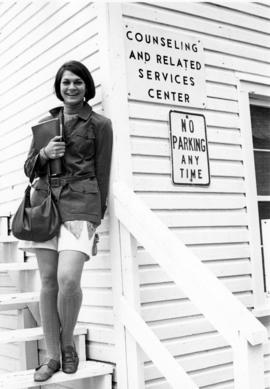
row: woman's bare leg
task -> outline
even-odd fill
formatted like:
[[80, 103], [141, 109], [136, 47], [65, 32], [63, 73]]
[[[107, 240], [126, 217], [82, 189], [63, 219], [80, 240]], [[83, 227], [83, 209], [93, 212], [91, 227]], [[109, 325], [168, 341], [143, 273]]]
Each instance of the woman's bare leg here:
[[40, 310], [43, 328], [46, 347], [47, 355], [48, 358], [56, 360], [60, 360], [60, 322], [57, 307], [58, 285], [57, 277], [58, 259], [58, 254], [56, 251], [45, 249], [36, 249], [36, 254], [41, 281], [40, 306]]
[[59, 287], [58, 300], [58, 311], [61, 324], [61, 345], [62, 349], [68, 346], [74, 346], [73, 334], [82, 302], [82, 292], [80, 284], [82, 272], [85, 260], [85, 254], [77, 251], [66, 250], [59, 253], [58, 272], [58, 283]]

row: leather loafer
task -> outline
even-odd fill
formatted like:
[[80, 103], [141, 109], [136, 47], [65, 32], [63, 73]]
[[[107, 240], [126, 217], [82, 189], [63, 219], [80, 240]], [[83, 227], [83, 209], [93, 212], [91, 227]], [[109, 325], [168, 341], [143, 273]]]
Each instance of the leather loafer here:
[[52, 377], [53, 374], [60, 370], [60, 361], [57, 361], [53, 359], [51, 359], [49, 360], [44, 362], [35, 369], [36, 370], [34, 374], [34, 381], [40, 382], [45, 381]]
[[66, 347], [62, 349], [62, 370], [64, 373], [71, 374], [75, 373], [77, 371], [79, 363], [79, 360], [75, 347], [71, 346], [66, 346]]

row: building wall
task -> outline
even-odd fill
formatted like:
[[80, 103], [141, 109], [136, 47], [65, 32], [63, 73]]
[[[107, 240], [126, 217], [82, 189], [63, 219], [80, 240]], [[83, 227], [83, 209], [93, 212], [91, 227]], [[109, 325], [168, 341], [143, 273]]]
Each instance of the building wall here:
[[[236, 71], [269, 77], [269, 40], [267, 36], [269, 29], [269, 8], [266, 4], [216, 3], [165, 3], [123, 3], [124, 23], [138, 22], [144, 27], [159, 27], [200, 39], [204, 48], [207, 99], [206, 110], [182, 107], [176, 104], [159, 104], [129, 99], [130, 137], [132, 152], [133, 180], [135, 191], [161, 219], [219, 278], [248, 308], [254, 307], [248, 223], [247, 219], [245, 174], [242, 150], [242, 134], [240, 130]], [[181, 291], [177, 290], [175, 286], [143, 248], [139, 246], [141, 306], [143, 317], [180, 363], [192, 376], [198, 385], [205, 388], [233, 388], [232, 350]], [[187, 112], [204, 114], [206, 118], [210, 162], [211, 182], [210, 187], [173, 186], [171, 179], [171, 169], [169, 127], [169, 109], [176, 109]], [[169, 385], [145, 355], [145, 373], [146, 387], [150, 389], [168, 389]]]
[[[251, 3], [247, 4], [178, 3], [123, 3], [123, 21], [135, 20], [145, 25], [160, 26], [200, 38], [204, 47], [206, 74], [207, 110], [181, 108], [186, 111], [205, 114], [210, 158], [211, 184], [208, 188], [172, 186], [168, 116], [169, 109], [179, 109], [178, 105], [165, 105], [129, 100], [130, 140], [132, 151], [133, 181], [135, 191], [178, 237], [193, 250], [233, 293], [249, 308], [254, 306], [253, 298], [246, 197], [245, 174], [242, 151], [242, 134], [240, 130], [236, 72], [269, 76], [269, 40], [267, 34], [269, 30], [269, 7], [265, 4]], [[1, 102], [0, 133], [1, 137], [0, 154], [0, 212], [15, 211], [27, 182], [22, 168], [31, 139], [31, 126], [46, 114], [49, 108], [58, 104], [52, 92], [54, 76], [58, 68], [66, 60], [75, 59], [83, 61], [92, 72], [97, 88], [97, 95], [92, 103], [96, 112], [102, 112], [100, 54], [98, 31], [102, 27], [97, 19], [96, 5], [89, 2], [52, 1], [48, 2], [29, 1], [25, 2], [5, 2], [0, 5]], [[181, 364], [194, 378], [200, 387], [208, 388], [233, 389], [232, 351], [210, 324], [175, 286], [143, 249], [139, 246], [141, 310], [144, 318]], [[87, 346], [88, 357], [99, 360], [115, 361], [110, 261], [109, 252], [109, 222], [107, 214], [99, 230], [101, 239], [99, 255], [87, 264], [82, 279], [84, 299], [79, 321], [86, 323], [90, 330]], [[145, 355], [145, 371], [146, 387], [150, 389], [169, 389], [168, 385]]]
[[[0, 134], [1, 138], [0, 153], [0, 213], [8, 211], [12, 213], [16, 210], [27, 183], [23, 170], [23, 166], [31, 141], [31, 126], [36, 123], [47, 114], [49, 109], [60, 104], [53, 93], [53, 87], [54, 77], [59, 67], [67, 60], [75, 59], [83, 62], [91, 70], [96, 86], [96, 97], [91, 102], [95, 111], [102, 113], [100, 69], [99, 62], [98, 24], [96, 5], [88, 1], [83, 2], [55, 1], [41, 2], [37, 1], [15, 2], [1, 2], [0, 9], [0, 18], [1, 34], [0, 38], [1, 70]], [[100, 236], [99, 255], [86, 264], [82, 279], [84, 294], [83, 306], [79, 317], [79, 321], [86, 324], [90, 331], [90, 337], [87, 342], [87, 356], [94, 359], [113, 360], [112, 346], [113, 342], [113, 323], [109, 253], [108, 215], [99, 229]], [[9, 317], [4, 315], [0, 317], [1, 327], [5, 327], [4, 321]], [[4, 366], [1, 347], [1, 366]], [[40, 341], [40, 348], [43, 349], [43, 345]]]

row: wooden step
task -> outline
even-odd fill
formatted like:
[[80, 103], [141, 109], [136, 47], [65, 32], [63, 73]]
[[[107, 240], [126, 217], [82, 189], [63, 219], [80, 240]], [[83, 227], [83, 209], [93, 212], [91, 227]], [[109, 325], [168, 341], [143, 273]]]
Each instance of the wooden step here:
[[7, 294], [0, 295], [0, 311], [4, 311], [18, 309], [22, 309], [28, 305], [28, 304], [35, 303], [39, 301], [39, 292], [27, 292], [23, 293]]
[[73, 374], [66, 374], [60, 371], [54, 374], [48, 381], [36, 383], [33, 379], [34, 370], [29, 370], [11, 373], [4, 374], [0, 375], [0, 389], [20, 389], [53, 384], [66, 382], [81, 379], [94, 377], [107, 375], [112, 374], [113, 370], [113, 366], [112, 365], [99, 362], [89, 361], [80, 362], [80, 364], [77, 372]]
[[35, 262], [27, 263], [29, 262], [7, 262], [3, 263], [0, 263], [0, 272], [12, 271], [22, 271], [37, 270], [37, 263]]
[[[0, 344], [4, 344], [22, 342], [33, 341], [43, 339], [43, 331], [42, 327], [33, 327], [35, 328], [18, 329], [14, 330], [2, 331], [0, 333]], [[82, 325], [78, 325], [75, 327], [74, 334], [76, 336], [80, 335], [84, 335], [88, 332], [87, 331], [86, 327]]]

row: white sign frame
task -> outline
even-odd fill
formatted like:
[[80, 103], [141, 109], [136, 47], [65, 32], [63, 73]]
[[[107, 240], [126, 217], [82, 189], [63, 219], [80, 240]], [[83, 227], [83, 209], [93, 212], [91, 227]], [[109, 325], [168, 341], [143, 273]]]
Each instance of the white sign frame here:
[[[170, 135], [171, 157], [171, 163], [172, 181], [174, 185], [209, 186], [211, 181], [210, 174], [209, 156], [205, 116], [201, 114], [197, 114], [175, 110], [170, 110], [169, 113]], [[176, 119], [182, 122], [182, 132], [178, 131], [174, 128]], [[179, 151], [175, 147], [178, 143], [178, 149], [190, 148], [191, 149]], [[184, 131], [186, 136], [181, 136]], [[196, 120], [196, 127], [195, 129], [194, 122]], [[172, 117], [176, 115], [179, 118]]]
[[178, 30], [167, 29], [132, 21], [127, 21], [123, 27], [123, 34], [125, 45], [125, 50], [127, 77], [128, 97], [133, 100], [155, 103], [188, 107], [202, 108], [206, 108], [206, 82], [204, 54], [204, 49], [201, 41], [199, 38], [176, 31]]

